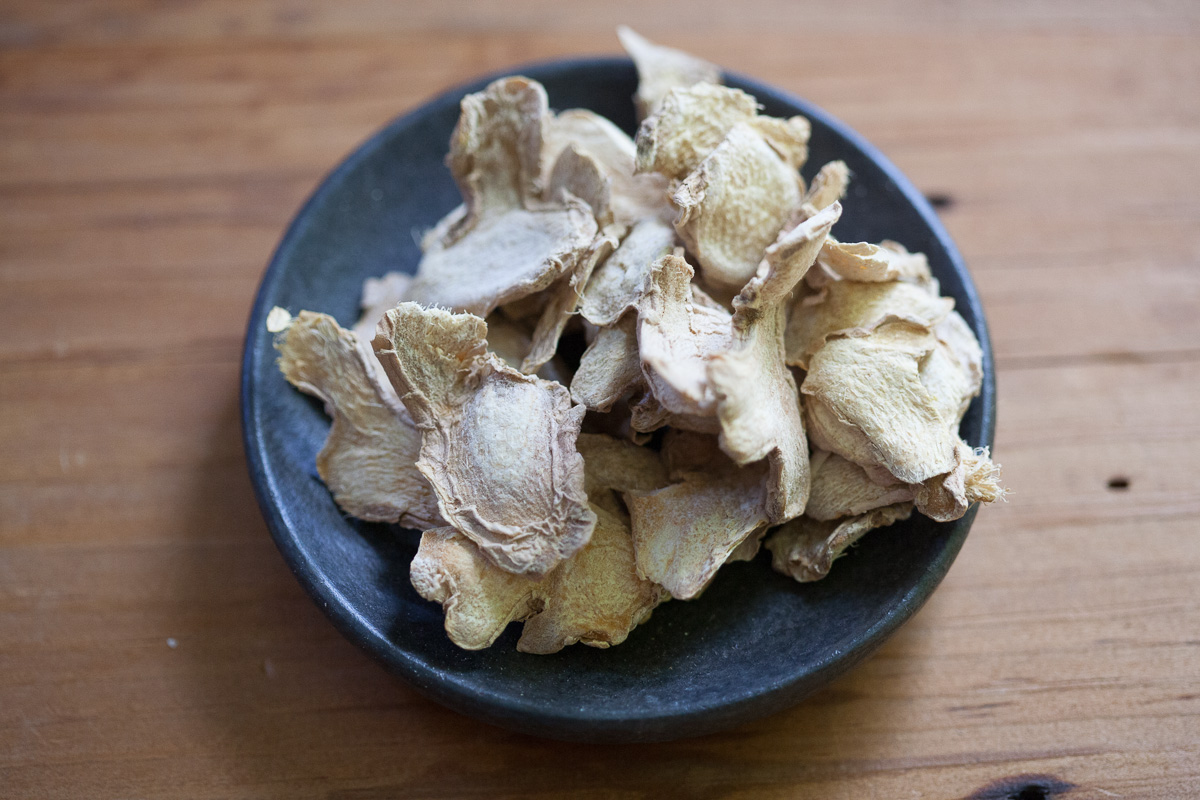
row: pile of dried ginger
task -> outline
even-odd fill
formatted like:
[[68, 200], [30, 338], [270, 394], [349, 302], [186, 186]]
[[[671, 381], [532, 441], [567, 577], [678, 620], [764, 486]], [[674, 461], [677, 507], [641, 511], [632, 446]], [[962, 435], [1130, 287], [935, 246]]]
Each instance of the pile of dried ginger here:
[[[423, 530], [410, 578], [422, 597], [443, 604], [449, 638], [465, 649], [487, 648], [511, 621], [525, 621], [519, 650], [546, 654], [577, 642], [603, 648], [620, 642], [664, 600], [696, 598], [726, 562], [753, 558], [764, 540], [775, 569], [802, 581], [816, 580], [862, 534], [920, 512], [936, 520], [956, 520], [975, 502], [992, 502], [1002, 494], [989, 453], [968, 446], [958, 435], [959, 422], [982, 383], [981, 350], [970, 328], [940, 293], [924, 256], [895, 243], [841, 242], [832, 237], [850, 176], [843, 162], [826, 163], [807, 187], [801, 176], [810, 130], [807, 119], [763, 117], [753, 96], [721, 85], [716, 67], [623, 30], [619, 34], [639, 68], [638, 110], [644, 116], [635, 140], [590, 110], [550, 111], [543, 86], [522, 76], [502, 79], [463, 100], [447, 160], [464, 202], [426, 235], [416, 275], [393, 273], [364, 285], [362, 321], [349, 331], [324, 314], [273, 310], [268, 319], [287, 381], [324, 401], [333, 425], [317, 460], [319, 473], [346, 514]], [[572, 359], [559, 341], [581, 343]]]

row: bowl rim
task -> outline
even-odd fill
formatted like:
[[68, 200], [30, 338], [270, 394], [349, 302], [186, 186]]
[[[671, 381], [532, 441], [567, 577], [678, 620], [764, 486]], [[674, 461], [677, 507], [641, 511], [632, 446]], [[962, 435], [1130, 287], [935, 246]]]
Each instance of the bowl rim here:
[[[605, 712], [605, 708], [546, 707], [535, 700], [462, 686], [445, 673], [414, 658], [375, 629], [334, 586], [322, 567], [296, 541], [274, 500], [280, 494], [264, 457], [263, 429], [258, 418], [255, 383], [270, 291], [282, 274], [290, 256], [311, 222], [314, 210], [339, 190], [342, 180], [385, 145], [395, 133], [459, 103], [462, 97], [501, 77], [521, 74], [536, 80], [549, 74], [583, 70], [631, 69], [632, 60], [618, 55], [530, 61], [459, 83], [398, 116], [364, 140], [324, 176], [292, 218], [261, 279], [246, 327], [240, 381], [240, 400], [244, 450], [256, 498], [274, 542], [300, 584], [342, 634], [426, 696], [457, 711], [499, 725], [554, 738], [586, 740], [653, 740], [700, 734], [752, 719], [801, 699], [867, 657], [921, 608], [946, 574], [964, 542], [978, 507], [973, 506], [920, 577], [880, 619], [862, 632], [854, 646], [828, 655], [805, 673], [722, 696], [719, 700], [675, 710], [657, 709], [643, 716]], [[860, 134], [822, 109], [794, 95], [734, 71], [722, 70], [723, 81], [763, 100], [768, 99], [822, 123], [873, 162], [914, 209], [945, 252], [952, 271], [961, 277], [965, 302], [975, 321], [974, 329], [983, 353], [983, 386], [973, 402], [981, 404], [981, 443], [990, 447], [994, 443], [996, 386], [992, 347], [987, 322], [975, 284], [959, 252], [928, 200], [894, 164]], [[793, 689], [802, 682], [815, 687], [797, 694]], [[693, 722], [696, 733], [679, 732]]]

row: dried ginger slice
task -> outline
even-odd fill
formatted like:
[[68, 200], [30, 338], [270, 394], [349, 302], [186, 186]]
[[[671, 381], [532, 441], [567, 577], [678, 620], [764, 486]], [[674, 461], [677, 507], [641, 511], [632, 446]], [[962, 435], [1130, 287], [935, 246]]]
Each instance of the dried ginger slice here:
[[625, 496], [632, 518], [634, 547], [639, 575], [663, 586], [677, 599], [690, 599], [700, 594], [720, 568], [747, 538], [758, 536], [767, 526], [766, 500], [767, 464], [759, 462], [740, 468], [733, 466], [717, 451], [713, 460], [704, 471], [681, 473], [682, 482], [651, 492], [629, 492]]
[[590, 409], [607, 412], [617, 402], [644, 382], [637, 340], [637, 315], [629, 311], [614, 326], [601, 328], [582, 356], [579, 366], [570, 382], [570, 390], [574, 400]]
[[821, 253], [820, 261], [845, 280], [876, 283], [895, 281], [904, 281], [926, 286], [932, 277], [926, 256], [921, 253], [910, 253], [896, 242], [887, 242], [877, 245], [864, 242], [848, 243], [828, 241]]
[[480, 318], [404, 303], [383, 316], [373, 347], [423, 437], [417, 466], [434, 489], [443, 519], [476, 543], [499, 568], [538, 578], [586, 544], [596, 519], [587, 507], [582, 459], [574, 448], [585, 408], [573, 405], [566, 387], [515, 371], [486, 350], [486, 324]]
[[696, 169], [704, 159], [718, 147], [733, 127], [740, 123], [751, 122], [757, 115], [757, 103], [754, 97], [740, 90], [707, 83], [699, 83], [689, 88], [676, 89], [667, 94], [657, 112], [643, 121], [635, 137], [636, 153], [636, 168], [637, 173], [656, 172], [674, 180], [681, 180]]
[[672, 199], [681, 210], [675, 224], [680, 236], [696, 258], [705, 281], [714, 287], [739, 289], [754, 275], [766, 249], [776, 238], [800, 205], [802, 195], [799, 174], [780, 158], [753, 126], [743, 123], [733, 127], [722, 141], [680, 185]]
[[659, 258], [672, 252], [675, 239], [674, 227], [657, 219], [645, 219], [635, 225], [613, 253], [595, 269], [584, 291], [580, 312], [585, 319], [598, 326], [612, 326], [629, 309], [636, 308], [641, 298], [650, 269]]
[[1006, 492], [999, 484], [999, 466], [992, 462], [988, 448], [973, 448], [959, 438], [955, 451], [955, 465], [948, 474], [927, 480], [924, 484], [912, 487], [915, 491], [915, 499], [918, 510], [935, 521], [949, 521], [961, 518], [973, 503], [989, 504], [1003, 498]]
[[539, 199], [543, 131], [548, 115], [546, 95], [539, 83], [518, 77], [496, 80], [485, 91], [466, 96], [451, 142], [448, 164], [464, 198], [464, 206], [450, 215], [424, 240], [425, 254], [407, 292], [407, 300], [486, 316], [493, 308], [544, 289], [572, 267], [594, 239], [598, 229], [592, 208], [573, 196], [560, 203], [545, 203]]
[[591, 507], [597, 521], [592, 538], [579, 552], [537, 581], [498, 569], [473, 542], [451, 527], [425, 532], [410, 571], [412, 584], [423, 598], [441, 603], [445, 611], [445, 628], [452, 642], [466, 649], [475, 650], [489, 647], [511, 621], [526, 621], [517, 649], [524, 652], [548, 655], [576, 642], [603, 648], [623, 642], [634, 627], [648, 619], [653, 608], [667, 598], [662, 588], [637, 577], [629, 528], [623, 519], [598, 506]]
[[951, 311], [948, 316], [933, 327], [939, 343], [940, 362], [952, 362], [959, 372], [953, 379], [944, 381], [944, 388], [935, 388], [936, 379], [932, 377], [935, 364], [928, 360], [922, 367], [922, 380], [932, 393], [950, 408], [957, 390], [958, 405], [953, 410], [952, 419], [956, 427], [967, 411], [971, 401], [981, 391], [983, 378], [982, 349], [973, 331], [957, 311]]
[[716, 413], [716, 397], [708, 378], [708, 362], [715, 355], [728, 349], [730, 344], [732, 315], [725, 310], [694, 304], [691, 281], [694, 271], [683, 258], [673, 254], [662, 257], [652, 265], [639, 306], [638, 344], [646, 380], [655, 398], [665, 411], [673, 414], [709, 417]]
[[881, 507], [914, 500], [914, 488], [898, 482], [886, 487], [873, 481], [862, 467], [836, 454], [818, 451], [812, 456], [812, 476], [811, 491], [804, 515], [816, 521], [829, 521], [846, 517], [858, 516]]
[[641, 219], [654, 218], [668, 221], [675, 216], [667, 195], [668, 182], [664, 176], [653, 173], [635, 174], [636, 149], [633, 140], [608, 119], [586, 109], [568, 109], [548, 119], [542, 159], [547, 164], [554, 164], [562, 151], [569, 147], [596, 160], [609, 180], [609, 203], [614, 221], [631, 226]]
[[665, 427], [681, 430], [711, 434], [720, 434], [720, 422], [714, 413], [697, 414], [672, 412], [663, 406], [650, 390], [630, 402], [630, 424], [633, 431], [642, 434], [647, 434]]
[[333, 424], [316, 461], [318, 473], [346, 514], [368, 521], [393, 522], [421, 530], [443, 524], [432, 489], [415, 465], [422, 436], [391, 391], [380, 384], [373, 353], [362, 346], [357, 336], [327, 315], [304, 311], [294, 318], [281, 308], [274, 308], [268, 318], [268, 329], [277, 335], [275, 344], [280, 353], [279, 368], [287, 380], [298, 389], [321, 399]]
[[828, 284], [816, 295], [804, 296], [794, 304], [786, 332], [787, 363], [806, 369], [812, 355], [823, 346], [827, 338], [836, 335], [855, 335], [869, 333], [886, 322], [903, 321], [931, 329], [950, 314], [954, 304], [952, 299], [934, 296], [917, 286], [903, 282], [865, 283], [837, 280]]
[[817, 521], [805, 516], [793, 520], [770, 534], [764, 544], [772, 554], [772, 566], [776, 571], [789, 576], [802, 583], [818, 580], [827, 575], [834, 560], [844, 553], [847, 548], [872, 529], [887, 526], [910, 517], [912, 510], [912, 503], [900, 503], [875, 509], [865, 514], [838, 521]]
[[848, 187], [850, 175], [849, 170], [844, 161], [836, 160], [822, 166], [808, 188], [802, 203], [804, 218], [809, 217], [844, 198]]
[[623, 47], [635, 63], [639, 77], [638, 89], [634, 99], [641, 119], [657, 111], [663, 100], [672, 89], [689, 87], [698, 83], [718, 84], [721, 80], [721, 71], [717, 66], [679, 50], [655, 44], [625, 26], [618, 26], [617, 34]]
[[938, 404], [921, 382], [918, 363], [937, 345], [929, 330], [903, 323], [889, 323], [864, 336], [855, 335], [832, 338], [812, 356], [801, 391], [806, 397], [810, 436], [817, 447], [834, 452], [863, 466], [882, 466], [903, 483], [919, 483], [952, 470], [956, 437], [938, 411]]
[[796, 383], [786, 363], [784, 340], [788, 302], [795, 287], [815, 260], [828, 233], [841, 214], [841, 205], [836, 203], [786, 234], [768, 249], [762, 267], [734, 301], [733, 340], [730, 349], [710, 360], [708, 377], [717, 398], [717, 415], [721, 425], [720, 448], [741, 466], [767, 457], [770, 461], [771, 475], [767, 491], [767, 511], [772, 522], [778, 524], [802, 514], [809, 494], [809, 469], [808, 446]]

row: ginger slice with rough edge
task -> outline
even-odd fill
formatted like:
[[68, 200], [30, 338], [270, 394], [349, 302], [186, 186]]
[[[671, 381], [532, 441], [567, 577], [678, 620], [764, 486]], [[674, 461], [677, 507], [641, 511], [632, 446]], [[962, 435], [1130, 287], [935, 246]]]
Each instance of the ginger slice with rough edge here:
[[785, 119], [759, 115], [752, 118], [747, 122], [792, 170], [799, 170], [808, 159], [808, 145], [811, 134], [811, 123], [804, 116], [795, 116]]
[[767, 464], [761, 461], [739, 469], [718, 452], [712, 462], [700, 471], [680, 473], [681, 482], [650, 492], [629, 492], [624, 496], [631, 515], [638, 574], [661, 585], [677, 600], [697, 597], [710, 582], [718, 570], [747, 538], [758, 536], [768, 525], [766, 502]]
[[423, 437], [417, 467], [433, 487], [443, 519], [476, 543], [499, 568], [538, 578], [587, 543], [596, 519], [587, 506], [582, 459], [574, 446], [586, 408], [572, 404], [568, 390], [561, 385], [517, 372], [486, 349], [486, 323], [477, 317], [403, 303], [383, 316], [374, 344], [375, 351]]
[[910, 253], [897, 243], [889, 242], [890, 246], [870, 244], [865, 242], [851, 243], [827, 241], [820, 255], [821, 262], [842, 278], [849, 281], [877, 283], [895, 281], [905, 281], [918, 285], [926, 285], [932, 277], [926, 256], [921, 253]]
[[483, 91], [463, 98], [461, 114], [451, 139], [447, 163], [465, 202], [422, 241], [426, 250], [414, 279], [408, 287], [406, 300], [487, 316], [492, 309], [546, 288], [576, 264], [599, 230], [591, 207], [573, 196], [552, 204], [539, 199], [543, 134], [549, 115], [545, 91], [541, 85], [525, 78], [513, 77], [496, 80]]
[[694, 304], [691, 280], [695, 272], [684, 259], [673, 254], [661, 257], [652, 265], [639, 306], [638, 344], [646, 380], [655, 398], [665, 411], [673, 414], [708, 417], [715, 415], [716, 397], [708, 378], [708, 362], [715, 355], [728, 349], [731, 339], [732, 316], [727, 310]]
[[704, 280], [715, 287], [735, 289], [742, 287], [755, 273], [766, 249], [778, 236], [801, 203], [801, 186], [798, 172], [786, 164], [751, 125], [742, 123], [733, 127], [722, 141], [682, 183], [674, 193], [673, 201], [681, 210], [675, 224], [678, 233], [698, 262]]
[[991, 461], [989, 448], [973, 448], [960, 439], [956, 443], [954, 468], [947, 474], [930, 479], [921, 484], [913, 487], [917, 509], [935, 521], [951, 521], [961, 518], [973, 503], [989, 504], [1004, 498], [1005, 490], [999, 485], [1000, 467]]
[[835, 160], [822, 166], [808, 188], [802, 203], [804, 217], [811, 216], [845, 197], [850, 177], [849, 169], [843, 160]]
[[[545, 164], [554, 164], [563, 150], [570, 146], [595, 160], [609, 180], [610, 206], [614, 221], [631, 226], [642, 219], [657, 218], [668, 223], [675, 215], [667, 194], [668, 182], [664, 176], [654, 173], [635, 174], [636, 148], [632, 139], [608, 119], [585, 109], [568, 109], [550, 118], [547, 125], [543, 156]], [[549, 175], [543, 179], [549, 183]]]
[[905, 484], [897, 483], [887, 486], [874, 483], [862, 467], [836, 454], [818, 451], [812, 455], [812, 474], [811, 491], [804, 514], [815, 521], [827, 521], [864, 514], [880, 507], [913, 501], [915, 489]]
[[954, 301], [948, 298], [937, 297], [914, 285], [900, 282], [865, 283], [838, 280], [828, 283], [819, 294], [802, 296], [793, 306], [786, 330], [787, 363], [806, 369], [812, 355], [820, 349], [828, 338], [837, 335], [856, 335], [865, 334], [888, 322], [903, 321], [926, 328], [933, 328], [952, 312]]
[[592, 342], [582, 355], [579, 366], [570, 382], [570, 390], [574, 400], [592, 410], [609, 411], [614, 404], [644, 382], [637, 342], [637, 315], [631, 312], [626, 314], [612, 327], [600, 328]]
[[736, 124], [749, 122], [757, 116], [757, 103], [754, 97], [740, 90], [707, 83], [699, 83], [689, 88], [672, 90], [665, 98], [657, 112], [643, 121], [635, 137], [636, 155], [635, 170], [639, 173], [656, 172], [674, 180], [681, 180], [695, 170], [721, 143]]
[[549, 290], [550, 296], [533, 333], [531, 349], [521, 365], [521, 371], [528, 373], [534, 373], [554, 357], [561, 336], [568, 323], [575, 315], [583, 299], [583, 292], [597, 264], [609, 258], [619, 244], [624, 231], [623, 226], [614, 224], [603, 229], [579, 260], [574, 268]]
[[953, 469], [956, 436], [939, 413], [937, 401], [920, 381], [919, 364], [936, 346], [936, 338], [925, 328], [895, 321], [879, 327], [866, 336], [840, 336], [830, 339], [812, 356], [801, 391], [806, 397], [810, 437], [817, 447], [834, 452], [865, 467], [881, 465], [903, 483], [920, 483]]
[[603, 648], [623, 642], [634, 627], [649, 618], [652, 609], [668, 597], [661, 588], [637, 576], [629, 526], [621, 517], [593, 504], [591, 511], [596, 517], [595, 530], [588, 544], [542, 579], [530, 579], [498, 569], [471, 540], [449, 526], [424, 533], [409, 576], [420, 596], [443, 605], [446, 631], [456, 645], [473, 650], [489, 647], [511, 621], [526, 621], [517, 649], [523, 652], [548, 655], [576, 642]]
[[776, 525], [803, 513], [809, 490], [810, 477], [807, 440], [796, 383], [786, 363], [784, 343], [788, 304], [791, 294], [817, 256], [828, 233], [841, 214], [841, 205], [836, 203], [782, 236], [768, 250], [757, 274], [733, 301], [735, 311], [732, 318], [733, 340], [728, 351], [716, 355], [709, 361], [708, 378], [717, 399], [716, 409], [721, 428], [720, 447], [736, 464], [743, 465], [768, 457], [772, 471], [767, 492], [767, 512]]
[[388, 385], [385, 390], [375, 369], [377, 360], [352, 331], [341, 328], [329, 315], [303, 311], [294, 318], [277, 306], [268, 316], [268, 330], [275, 333], [281, 373], [295, 388], [322, 400], [333, 424], [316, 461], [318, 473], [343, 511], [356, 518], [376, 522], [394, 522], [420, 530], [444, 524], [430, 486], [415, 465], [421, 443], [421, 434]]
[[[939, 350], [944, 348], [946, 356], [956, 364], [961, 371], [962, 382], [954, 384], [960, 389], [959, 404], [953, 416], [954, 425], [958, 424], [967, 411], [971, 401], [981, 391], [983, 378], [982, 349], [973, 331], [960, 314], [956, 311], [951, 311], [947, 317], [934, 326], [934, 333], [938, 338]], [[922, 366], [922, 378], [928, 387], [932, 382], [927, 375], [929, 364]], [[934, 394], [949, 397], [953, 396], [949, 391], [943, 390], [935, 391], [931, 389]]]
[[580, 312], [585, 319], [598, 326], [613, 326], [628, 309], [636, 309], [644, 290], [647, 277], [654, 263], [663, 256], [672, 253], [675, 239], [674, 227], [657, 219], [644, 219], [636, 224], [625, 237], [615, 251], [595, 269], [584, 291]]
[[771, 533], [766, 539], [765, 546], [772, 554], [772, 566], [776, 571], [790, 576], [801, 583], [823, 579], [828, 573], [834, 560], [843, 554], [847, 548], [872, 529], [887, 526], [909, 518], [912, 511], [912, 503], [900, 503], [875, 509], [865, 514], [838, 521], [817, 521], [805, 516], [793, 520]]
[[663, 100], [672, 89], [687, 88], [699, 83], [720, 84], [722, 71], [716, 66], [683, 51], [656, 44], [638, 34], [628, 27], [623, 25], [617, 27], [617, 35], [623, 47], [635, 63], [639, 77], [639, 85], [634, 98], [640, 118], [645, 118], [657, 111]]

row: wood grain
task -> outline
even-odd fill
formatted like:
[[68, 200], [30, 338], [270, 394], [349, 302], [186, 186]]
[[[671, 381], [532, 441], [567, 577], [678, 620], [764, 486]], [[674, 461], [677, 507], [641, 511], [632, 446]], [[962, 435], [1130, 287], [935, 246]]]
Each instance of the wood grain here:
[[[455, 797], [964, 798], [990, 785], [1073, 785], [1069, 798], [1193, 797], [1200, 775], [1200, 96], [1200, 14], [1193, 2], [861, 3], [854, 5], [770, 2], [620, 3], [292, 2], [97, 0], [54, 4], [15, 0], [0, 11], [0, 797], [26, 798]], [[617, 50], [611, 27], [619, 21], [812, 99], [877, 143], [922, 189], [948, 199], [942, 215], [976, 276], [995, 338], [1001, 395], [996, 450], [1012, 499], [981, 514], [956, 564], [927, 607], [866, 664], [798, 707], [724, 734], [654, 746], [591, 747], [544, 742], [481, 725], [424, 700], [342, 639], [298, 586], [273, 548], [253, 499], [240, 446], [236, 383], [244, 324], [261, 271], [288, 220], [329, 167], [390, 118], [455, 82], [533, 59]]]

